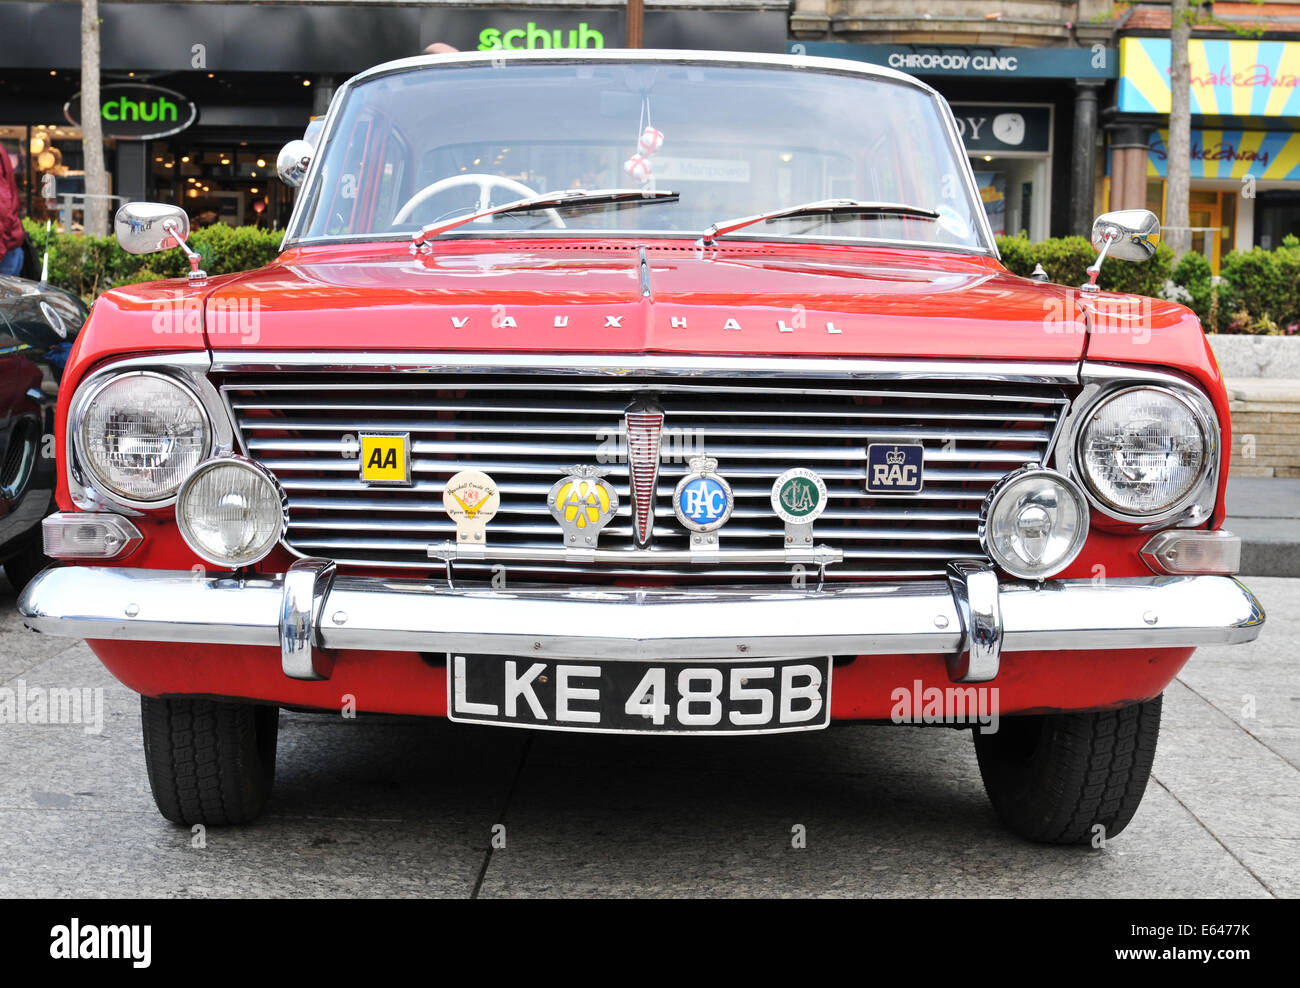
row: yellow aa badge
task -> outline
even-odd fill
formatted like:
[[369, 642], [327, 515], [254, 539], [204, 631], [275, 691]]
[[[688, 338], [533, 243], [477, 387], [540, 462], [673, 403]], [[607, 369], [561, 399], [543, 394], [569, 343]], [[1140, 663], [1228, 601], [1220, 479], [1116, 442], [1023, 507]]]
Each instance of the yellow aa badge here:
[[613, 487], [601, 477], [599, 468], [584, 465], [573, 468], [572, 472], [555, 483], [548, 494], [548, 506], [553, 516], [563, 529], [565, 547], [594, 548], [600, 532], [615, 515], [619, 503], [617, 494]]
[[411, 486], [410, 442], [408, 433], [388, 434], [361, 433], [360, 438], [360, 480], [367, 485], [390, 485]]

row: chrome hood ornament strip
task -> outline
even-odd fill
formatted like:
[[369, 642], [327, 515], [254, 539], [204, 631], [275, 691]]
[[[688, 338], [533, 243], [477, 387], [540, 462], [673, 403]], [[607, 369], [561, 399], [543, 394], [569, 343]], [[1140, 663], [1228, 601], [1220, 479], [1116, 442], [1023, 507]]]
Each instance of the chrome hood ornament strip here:
[[624, 420], [632, 501], [632, 515], [634, 540], [637, 548], [648, 548], [652, 540], [655, 511], [655, 503], [659, 471], [664, 412], [652, 399], [645, 398], [636, 400], [625, 412]]

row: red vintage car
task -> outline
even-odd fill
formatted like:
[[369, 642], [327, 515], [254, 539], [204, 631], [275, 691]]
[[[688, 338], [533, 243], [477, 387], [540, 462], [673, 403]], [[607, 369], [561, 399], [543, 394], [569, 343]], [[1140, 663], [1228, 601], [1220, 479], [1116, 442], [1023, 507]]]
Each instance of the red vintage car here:
[[[99, 299], [68, 363], [59, 400], [60, 511], [45, 522], [46, 552], [63, 562], [34, 579], [19, 602], [28, 627], [84, 639], [115, 676], [142, 695], [146, 764], [160, 812], [177, 823], [241, 823], [261, 813], [271, 791], [279, 708], [358, 709], [533, 729], [717, 736], [812, 730], [843, 720], [967, 725], [995, 810], [1016, 834], [1073, 844], [1120, 832], [1133, 816], [1149, 777], [1164, 690], [1199, 645], [1252, 641], [1265, 620], [1257, 599], [1235, 579], [1240, 542], [1222, 529], [1230, 426], [1224, 384], [1196, 317], [1181, 305], [1013, 277], [1002, 265], [947, 103], [921, 81], [887, 69], [817, 58], [637, 51], [420, 56], [367, 70], [337, 91], [317, 145], [292, 141], [278, 161], [282, 178], [301, 189], [280, 257], [265, 268], [233, 276], [180, 279], [112, 290]], [[117, 237], [128, 250], [188, 249], [183, 210], [134, 202], [117, 214]], [[1159, 232], [1149, 212], [1103, 215], [1093, 237], [1107, 264], [1147, 258]]]

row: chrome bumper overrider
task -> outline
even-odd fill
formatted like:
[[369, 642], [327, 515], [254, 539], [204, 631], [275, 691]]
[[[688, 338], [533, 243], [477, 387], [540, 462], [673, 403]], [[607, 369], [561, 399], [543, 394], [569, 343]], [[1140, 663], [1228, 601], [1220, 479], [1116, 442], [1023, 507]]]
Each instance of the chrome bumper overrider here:
[[1256, 639], [1264, 621], [1264, 611], [1249, 590], [1228, 576], [1164, 576], [1093, 581], [999, 582], [987, 564], [973, 560], [952, 563], [948, 579], [803, 589], [771, 587], [709, 589], [544, 587], [511, 589], [453, 589], [435, 581], [335, 575], [332, 562], [308, 558], [294, 563], [287, 574], [240, 578], [155, 570], [72, 566], [46, 569], [24, 589], [18, 605], [26, 626], [42, 633], [78, 638], [280, 646], [285, 674], [298, 679], [328, 678], [334, 661], [330, 650], [351, 649], [504, 654], [607, 659], [711, 659], [737, 657], [942, 653], [954, 682], [988, 681], [996, 676], [1001, 651], [1166, 647], [1240, 643]]

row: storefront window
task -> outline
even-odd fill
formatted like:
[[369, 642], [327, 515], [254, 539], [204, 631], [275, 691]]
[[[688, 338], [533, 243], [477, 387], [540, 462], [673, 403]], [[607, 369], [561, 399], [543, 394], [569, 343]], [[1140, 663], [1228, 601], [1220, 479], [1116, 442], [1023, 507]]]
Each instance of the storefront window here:
[[[1223, 256], [1233, 248], [1237, 215], [1237, 191], [1235, 187], [1229, 189], [1200, 187], [1194, 182], [1189, 194], [1189, 226], [1191, 234], [1191, 250], [1201, 254], [1209, 261], [1213, 274], [1218, 274]], [[1155, 179], [1147, 182], [1146, 205], [1160, 220], [1163, 227], [1168, 230], [1165, 213], [1166, 181]]]
[[[15, 163], [15, 174], [26, 216], [38, 221], [53, 220], [67, 229], [80, 230], [83, 224], [82, 197], [84, 190], [84, 156], [81, 129], [66, 125], [49, 124], [0, 126], [0, 144]], [[112, 192], [111, 164], [114, 141], [108, 139], [105, 143], [106, 166], [110, 168], [109, 188]]]
[[284, 225], [292, 204], [287, 192], [274, 178], [274, 163], [279, 147], [248, 141], [199, 141], [189, 135], [153, 142], [149, 149], [151, 198], [184, 206], [196, 227], [220, 222], [233, 226], [250, 225], [279, 228]]
[[1255, 202], [1255, 243], [1266, 250], [1281, 246], [1287, 235], [1300, 236], [1300, 190], [1290, 189], [1276, 189], [1261, 192]]
[[1048, 179], [1047, 158], [1000, 158], [992, 156], [972, 156], [972, 165], [993, 233], [997, 235], [1026, 233], [1032, 241], [1047, 237], [1048, 221], [1048, 198], [1046, 190]]
[[1053, 106], [1047, 104], [979, 103], [956, 102], [951, 105], [961, 138], [970, 158], [990, 224], [995, 235], [1026, 233], [1031, 240], [1042, 240], [1050, 234], [1050, 170], [1052, 155]]

